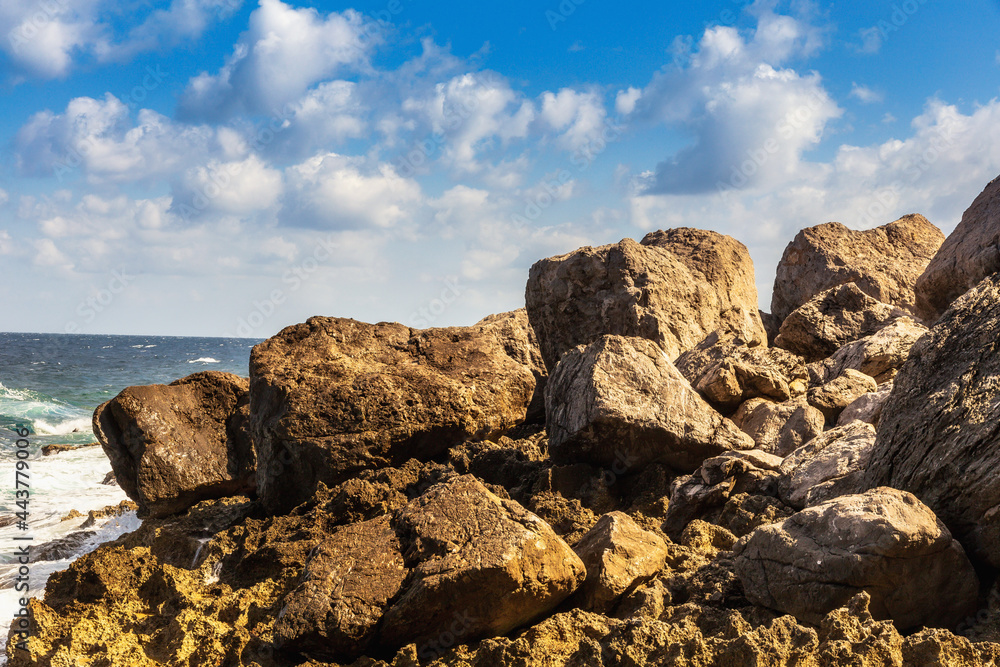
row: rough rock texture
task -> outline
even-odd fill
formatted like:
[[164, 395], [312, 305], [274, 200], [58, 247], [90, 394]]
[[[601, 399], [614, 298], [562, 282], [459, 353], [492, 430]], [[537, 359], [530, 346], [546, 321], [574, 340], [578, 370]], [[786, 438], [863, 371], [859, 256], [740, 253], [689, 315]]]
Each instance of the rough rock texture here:
[[800, 509], [826, 501], [841, 495], [855, 493], [860, 485], [861, 478], [868, 463], [875, 440], [875, 429], [869, 424], [859, 421], [829, 430], [814, 439], [785, 458], [779, 469], [781, 476], [778, 483], [778, 495], [785, 504]]
[[985, 278], [1000, 270], [1000, 176], [990, 182], [964, 213], [961, 221], [944, 242], [916, 283], [916, 313], [928, 322], [935, 322], [956, 299], [977, 285]]
[[584, 566], [568, 547], [546, 524], [513, 501], [497, 498], [472, 476], [461, 476], [434, 487], [394, 514], [339, 528], [310, 554], [300, 585], [287, 596], [274, 630], [279, 644], [319, 658], [357, 657], [376, 639], [382, 649], [414, 642], [421, 646], [433, 640], [457, 620], [463, 623], [463, 635], [470, 639], [503, 634], [552, 609], [575, 590], [586, 576]]
[[609, 613], [621, 597], [659, 572], [664, 566], [668, 554], [667, 546], [663, 539], [655, 533], [641, 529], [627, 514], [617, 511], [602, 516], [573, 548], [586, 567], [586, 580], [575, 595], [574, 601], [581, 609], [603, 613]]
[[557, 460], [572, 462], [584, 461], [609, 468], [616, 465], [630, 471], [657, 461], [683, 471], [692, 471], [708, 458], [729, 450], [754, 448], [752, 439], [708, 405], [692, 388], [657, 345], [645, 339], [605, 336], [587, 346], [580, 346], [567, 353], [550, 376], [546, 389], [547, 428], [551, 455]]
[[317, 317], [288, 328], [254, 348], [251, 357], [251, 404], [253, 436], [258, 458], [257, 478], [260, 496], [269, 512], [287, 511], [310, 497], [320, 482], [335, 485], [364, 469], [397, 464], [412, 457], [424, 460], [439, 455], [465, 439], [495, 437], [525, 420], [536, 390], [538, 369], [531, 365], [531, 338], [522, 312], [470, 327], [415, 330], [396, 323], [368, 324], [347, 319]]
[[168, 385], [130, 386], [95, 410], [93, 429], [112, 465], [118, 484], [139, 506], [141, 516], [163, 516], [182, 511], [202, 500], [252, 493], [256, 487], [254, 450], [245, 430], [248, 381], [232, 374], [210, 371], [193, 374]]
[[782, 319], [820, 293], [842, 284], [855, 283], [865, 293], [877, 300], [913, 312], [915, 299], [914, 285], [945, 239], [942, 232], [921, 215], [911, 214], [878, 228], [862, 231], [852, 230], [836, 221], [801, 230], [786, 248], [778, 266], [771, 306], [773, 314]]
[[761, 527], [735, 546], [735, 568], [749, 600], [813, 623], [820, 623], [825, 615], [864, 590], [871, 596], [871, 614], [878, 619], [891, 619], [901, 630], [919, 626], [952, 627], [975, 611], [979, 581], [961, 546], [927, 507], [908, 492], [883, 487], [861, 494], [845, 496], [806, 509], [779, 523]]
[[880, 385], [893, 379], [898, 370], [906, 360], [912, 347], [920, 337], [927, 333], [928, 329], [907, 317], [901, 317], [876, 333], [844, 346], [831, 357], [810, 365], [808, 369], [812, 384], [823, 384], [835, 378], [848, 369], [854, 369], [872, 377]]
[[753, 399], [744, 403], [732, 417], [734, 423], [754, 440], [757, 448], [779, 456], [785, 456], [824, 431], [825, 417], [819, 410], [808, 403], [805, 395], [782, 403], [777, 403], [763, 399]]
[[628, 238], [615, 245], [581, 248], [568, 254], [541, 260], [530, 269], [525, 295], [527, 312], [538, 338], [546, 367], [552, 371], [562, 355], [578, 345], [590, 343], [605, 334], [640, 337], [653, 341], [665, 349], [671, 361], [718, 328], [735, 331], [754, 344], [766, 344], [766, 335], [759, 315], [752, 262], [745, 247], [730, 237], [698, 230], [678, 229], [648, 235], [641, 245]]
[[807, 397], [808, 403], [823, 413], [828, 422], [835, 422], [845, 408], [865, 394], [877, 391], [877, 385], [873, 377], [852, 369], [847, 369], [840, 375], [827, 383], [809, 390]]
[[935, 511], [974, 558], [1000, 567], [1000, 448], [1000, 401], [996, 400], [1000, 389], [1000, 276], [992, 276], [954, 303], [952, 307], [926, 337], [920, 339], [895, 380], [893, 389], [882, 411], [877, 439], [865, 482], [867, 487], [886, 485], [910, 491]]
[[865, 422], [877, 427], [879, 423], [884, 406], [890, 396], [893, 386], [893, 382], [888, 382], [879, 386], [877, 392], [866, 393], [847, 406], [838, 418], [837, 425], [842, 426], [855, 421]]
[[847, 283], [821, 293], [791, 313], [782, 324], [775, 345], [805, 357], [809, 361], [817, 361], [832, 355], [845, 345], [870, 335], [906, 314], [898, 308], [875, 300], [863, 292], [853, 283]]

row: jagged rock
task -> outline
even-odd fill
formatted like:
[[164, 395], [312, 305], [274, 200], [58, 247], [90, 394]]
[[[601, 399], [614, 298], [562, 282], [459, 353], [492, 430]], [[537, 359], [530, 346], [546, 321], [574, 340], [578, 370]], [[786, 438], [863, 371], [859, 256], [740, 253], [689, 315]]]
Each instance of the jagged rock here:
[[774, 345], [805, 357], [807, 361], [817, 361], [831, 356], [845, 345], [875, 333], [896, 319], [907, 315], [899, 308], [877, 301], [863, 292], [853, 283], [847, 283], [821, 293], [791, 313], [783, 323]]
[[811, 384], [824, 384], [840, 375], [847, 369], [854, 369], [872, 377], [880, 385], [893, 379], [898, 370], [906, 360], [912, 347], [920, 337], [927, 333], [928, 329], [906, 317], [901, 317], [876, 333], [844, 346], [831, 357], [812, 364], [808, 368]]
[[847, 406], [838, 418], [837, 425], [843, 426], [854, 421], [862, 421], [877, 427], [885, 404], [890, 396], [894, 383], [890, 381], [878, 387], [877, 392], [866, 393]]
[[497, 498], [471, 476], [461, 476], [434, 487], [396, 513], [339, 528], [310, 555], [300, 585], [286, 597], [274, 630], [279, 644], [318, 658], [358, 657], [374, 640], [383, 647], [428, 643], [458, 619], [463, 623], [462, 634], [468, 639], [501, 635], [552, 609], [578, 587], [585, 577], [584, 565], [550, 527], [516, 503]]
[[537, 335], [546, 367], [552, 371], [563, 354], [577, 346], [589, 344], [606, 334], [645, 338], [659, 344], [672, 360], [717, 329], [737, 332], [752, 344], [766, 344], [766, 335], [759, 315], [752, 262], [745, 246], [730, 237], [689, 228], [650, 233], [640, 244], [628, 238], [615, 245], [581, 248], [571, 253], [538, 261], [531, 267], [525, 293], [527, 312]]
[[679, 470], [693, 471], [707, 458], [735, 449], [752, 449], [753, 440], [709, 406], [692, 388], [657, 345], [645, 339], [605, 336], [587, 346], [580, 346], [566, 353], [550, 377], [546, 389], [547, 428], [551, 456], [558, 461], [574, 462], [583, 461], [606, 467], [623, 466], [625, 470], [639, 469], [651, 463], [663, 463]]
[[989, 183], [964, 213], [958, 225], [947, 238], [916, 282], [916, 313], [927, 322], [935, 322], [956, 299], [977, 285], [985, 278], [1000, 270], [1000, 176]]
[[79, 449], [99, 446], [99, 442], [92, 442], [94, 443], [80, 444], [62, 444], [54, 443], [43, 446], [41, 450], [43, 456], [48, 456], [62, 452], [75, 450]]
[[531, 370], [536, 380], [536, 386], [525, 416], [525, 421], [534, 424], [544, 423], [544, 388], [547, 381], [547, 372], [534, 331], [529, 322], [526, 309], [521, 308], [514, 311], [490, 315], [477, 322], [474, 326], [481, 327], [489, 326], [494, 327], [500, 342], [509, 356]]
[[576, 605], [585, 610], [609, 613], [621, 597], [656, 574], [663, 568], [667, 555], [667, 545], [657, 534], [642, 529], [626, 514], [616, 511], [602, 516], [573, 548], [586, 567], [586, 580], [575, 595]]
[[140, 516], [160, 517], [185, 510], [201, 500], [253, 493], [255, 488], [255, 459], [253, 446], [240, 429], [245, 413], [239, 410], [249, 402], [247, 380], [228, 373], [209, 371], [194, 374], [167, 385], [130, 386], [95, 410], [92, 427], [111, 463], [118, 485], [139, 505]]
[[767, 335], [768, 345], [773, 346], [775, 338], [776, 338], [779, 332], [782, 319], [773, 314], [760, 311], [760, 316], [765, 328]]
[[873, 377], [852, 369], [847, 369], [843, 373], [827, 383], [809, 390], [808, 395], [808, 403], [822, 412], [827, 421], [835, 423], [838, 417], [846, 407], [865, 394], [877, 391], [877, 385]]
[[725, 414], [732, 413], [742, 402], [759, 397], [781, 402], [806, 391], [809, 376], [801, 357], [777, 348], [749, 347], [739, 338], [719, 332], [714, 332], [694, 348], [681, 355], [674, 364], [697, 391], [711, 404]]
[[863, 488], [885, 485], [910, 491], [936, 512], [974, 559], [1000, 567], [1000, 509], [1000, 451], [997, 426], [1000, 421], [1000, 401], [996, 400], [1000, 385], [1000, 276], [991, 276], [958, 300], [929, 333], [918, 341], [896, 378], [879, 423], [877, 438]]
[[942, 232], [920, 214], [909, 214], [893, 222], [871, 230], [852, 230], [836, 221], [801, 230], [786, 248], [778, 265], [771, 305], [773, 315], [783, 320], [793, 311], [828, 289], [847, 283], [854, 283], [865, 293], [877, 300], [913, 312], [915, 299], [914, 285], [945, 239]]
[[694, 474], [676, 478], [671, 486], [670, 499], [662, 530], [673, 539], [678, 539], [691, 521], [698, 518], [713, 519], [715, 512], [723, 508], [732, 496], [743, 493], [770, 495], [777, 495], [778, 471], [782, 458], [757, 450], [749, 450], [729, 453], [706, 460]]
[[251, 406], [254, 441], [259, 461], [257, 477], [260, 496], [268, 512], [285, 512], [312, 496], [321, 481], [332, 487], [366, 469], [398, 464], [411, 458], [428, 460], [467, 439], [495, 438], [526, 419], [538, 381], [530, 359], [530, 336], [523, 313], [514, 312], [471, 327], [416, 330], [394, 323], [368, 324], [347, 319], [317, 317], [286, 329], [253, 349], [251, 360]]
[[869, 424], [858, 420], [846, 425], [834, 428], [820, 435], [785, 458], [779, 469], [781, 476], [778, 483], [778, 495], [785, 504], [800, 509], [843, 495], [854, 493], [860, 488], [860, 479], [868, 463], [875, 440], [875, 429]]
[[844, 496], [806, 509], [777, 524], [762, 526], [734, 546], [736, 572], [749, 600], [811, 623], [820, 623], [825, 615], [848, 601], [863, 590], [871, 596], [871, 613], [877, 620], [891, 619], [901, 630], [921, 626], [952, 627], [976, 609], [978, 579], [962, 548], [936, 516], [912, 494], [884, 487], [861, 494]]
[[729, 497], [716, 520], [717, 524], [725, 528], [738, 538], [744, 537], [760, 526], [778, 522], [794, 514], [795, 510], [787, 506], [777, 498], [770, 496], [745, 493], [736, 493]]
[[783, 403], [777, 403], [763, 399], [752, 399], [743, 404], [732, 417], [733, 422], [753, 439], [757, 448], [779, 456], [785, 456], [824, 431], [825, 416], [817, 409], [808, 403], [806, 396], [800, 396]]

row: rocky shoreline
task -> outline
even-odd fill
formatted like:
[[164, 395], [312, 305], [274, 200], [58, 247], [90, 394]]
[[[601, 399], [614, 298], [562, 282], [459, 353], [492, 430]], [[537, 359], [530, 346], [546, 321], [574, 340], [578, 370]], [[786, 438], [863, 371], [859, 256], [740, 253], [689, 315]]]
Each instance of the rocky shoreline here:
[[948, 238], [919, 214], [862, 233], [833, 222], [804, 230], [788, 245], [777, 271], [771, 314], [759, 312], [752, 260], [740, 241], [712, 232], [680, 228], [541, 260], [528, 273], [524, 310], [490, 316], [473, 326], [421, 330], [321, 316], [288, 328], [253, 349], [249, 379], [218, 372], [198, 373], [170, 384], [129, 388], [94, 412], [94, 429], [118, 480], [145, 519], [141, 528], [82, 557], [49, 580], [44, 599], [30, 601], [32, 637], [8, 639], [9, 664], [15, 667], [87, 665], [279, 667], [461, 665], [991, 665], [1000, 663], [1000, 247], [999, 178], [986, 187]]

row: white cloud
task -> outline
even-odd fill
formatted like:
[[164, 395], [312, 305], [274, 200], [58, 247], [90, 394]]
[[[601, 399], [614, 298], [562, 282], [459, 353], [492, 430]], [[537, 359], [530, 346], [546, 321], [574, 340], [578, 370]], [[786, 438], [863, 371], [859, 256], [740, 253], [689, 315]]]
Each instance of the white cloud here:
[[616, 112], [622, 115], [628, 115], [632, 113], [635, 108], [636, 103], [642, 94], [642, 90], [634, 87], [629, 87], [628, 89], [619, 91], [616, 97], [615, 106]]
[[167, 9], [156, 9], [139, 25], [130, 30], [127, 36], [119, 43], [100, 43], [96, 49], [98, 56], [103, 60], [124, 61], [139, 53], [177, 46], [184, 41], [199, 38], [215, 19], [225, 19], [237, 11], [243, 4], [243, 0], [173, 0]]
[[6, 204], [9, 200], [9, 196], [7, 192], [0, 187], [0, 206]]
[[265, 165], [255, 154], [244, 160], [228, 162], [210, 161], [207, 165], [191, 168], [185, 172], [175, 190], [175, 209], [182, 203], [193, 208], [198, 213], [209, 211], [227, 214], [244, 215], [273, 208], [283, 192], [282, 172]]
[[882, 94], [865, 85], [860, 85], [853, 81], [849, 95], [864, 104], [871, 104], [881, 102], [883, 98]]
[[604, 129], [607, 114], [600, 96], [595, 92], [579, 92], [565, 87], [557, 93], [546, 92], [541, 95], [541, 111], [539, 117], [541, 121], [560, 133], [556, 143], [565, 150], [574, 151], [599, 137]]
[[894, 123], [898, 120], [894, 115], [887, 111], [882, 118], [881, 122], [885, 124], [890, 124]]
[[868, 55], [877, 54], [880, 50], [883, 44], [883, 33], [876, 25], [868, 28], [860, 30], [858, 34], [860, 40], [860, 44], [852, 44], [851, 47], [855, 52]]
[[330, 153], [316, 156], [285, 171], [288, 188], [282, 219], [286, 225], [338, 229], [367, 228], [390, 228], [407, 221], [423, 199], [421, 189], [415, 181], [401, 177], [388, 165], [367, 166], [364, 159]]
[[241, 37], [223, 68], [216, 74], [203, 73], [191, 80], [180, 102], [179, 113], [184, 118], [199, 120], [223, 120], [241, 114], [271, 114], [282, 111], [286, 105], [295, 102], [314, 84], [328, 79], [339, 72], [363, 67], [378, 36], [377, 28], [352, 9], [342, 13], [332, 12], [324, 16], [311, 8], [296, 9], [278, 0], [260, 0], [260, 7], [250, 15], [249, 28]]

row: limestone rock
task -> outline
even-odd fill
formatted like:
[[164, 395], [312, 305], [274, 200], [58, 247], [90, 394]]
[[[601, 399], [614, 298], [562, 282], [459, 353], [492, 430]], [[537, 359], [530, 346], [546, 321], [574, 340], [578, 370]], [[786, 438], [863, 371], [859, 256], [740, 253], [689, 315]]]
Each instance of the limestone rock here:
[[616, 511], [602, 516], [575, 546], [574, 550], [583, 562], [587, 570], [586, 580], [576, 594], [580, 608], [601, 613], [609, 613], [619, 599], [639, 584], [643, 583], [659, 572], [663, 567], [667, 556], [667, 547], [663, 539], [654, 533], [642, 529], [626, 514]]
[[893, 382], [888, 382], [879, 386], [877, 391], [872, 393], [866, 393], [847, 406], [838, 418], [837, 425], [842, 426], [855, 421], [861, 421], [877, 427], [885, 404], [890, 396], [893, 386]]
[[876, 443], [865, 479], [866, 487], [886, 485], [912, 492], [937, 513], [973, 558], [1000, 567], [1000, 452], [997, 425], [1000, 421], [1000, 302], [1000, 276], [994, 275], [956, 301], [929, 334], [919, 340], [896, 378], [894, 386], [882, 412]]
[[248, 397], [248, 381], [233, 374], [209, 371], [191, 375], [167, 385], [130, 386], [95, 410], [92, 427], [111, 463], [118, 485], [139, 505], [141, 516], [159, 517], [182, 511], [202, 500], [251, 493], [255, 490], [255, 459], [253, 447], [242, 429]]
[[927, 333], [927, 328], [906, 317], [901, 317], [877, 332], [840, 348], [833, 356], [810, 365], [809, 370], [810, 379], [813, 384], [823, 384], [835, 378], [848, 369], [854, 369], [872, 377], [880, 385], [893, 379], [896, 373], [906, 360], [912, 347], [920, 337]]
[[913, 312], [915, 299], [914, 285], [945, 239], [942, 232], [920, 214], [909, 214], [893, 222], [871, 230], [852, 230], [840, 223], [831, 222], [802, 230], [786, 248], [778, 266], [772, 301], [772, 314], [783, 320], [792, 312], [826, 290], [847, 283], [854, 283], [865, 293], [877, 300]]
[[286, 598], [274, 630], [279, 644], [313, 656], [333, 659], [359, 656], [374, 640], [382, 647], [426, 644], [460, 621], [460, 634], [467, 640], [504, 634], [553, 608], [578, 587], [586, 575], [583, 563], [546, 524], [514, 502], [496, 497], [472, 476], [460, 476], [435, 486], [394, 514], [339, 528], [310, 555], [300, 584]]
[[784, 321], [775, 342], [776, 346], [791, 351], [804, 357], [809, 361], [817, 361], [832, 355], [845, 345], [874, 333], [905, 314], [902, 310], [877, 301], [864, 293], [853, 283], [847, 283], [821, 293], [791, 313]]
[[922, 625], [952, 627], [976, 609], [978, 579], [962, 548], [935, 515], [912, 494], [884, 487], [861, 494], [844, 496], [806, 509], [777, 524], [763, 526], [736, 543], [736, 571], [750, 600], [810, 623], [820, 623], [825, 615], [864, 590], [871, 596], [871, 614], [877, 619], [891, 619], [901, 630]]
[[605, 336], [587, 346], [580, 346], [565, 354], [549, 379], [546, 389], [546, 412], [551, 456], [558, 461], [591, 463], [608, 468], [616, 466], [629, 470], [653, 463], [663, 463], [683, 472], [694, 470], [707, 458], [735, 449], [753, 448], [753, 440], [709, 406], [692, 388], [657, 345], [645, 339]]
[[964, 213], [959, 224], [943, 243], [916, 283], [916, 302], [917, 314], [928, 322], [935, 322], [956, 299], [977, 285], [985, 278], [1000, 270], [1000, 176], [990, 182]]
[[877, 391], [877, 385], [873, 377], [852, 369], [847, 369], [841, 375], [823, 385], [810, 389], [807, 396], [809, 404], [821, 411], [828, 422], [836, 422], [837, 418], [846, 407], [865, 394]]
[[745, 247], [730, 237], [692, 229], [679, 229], [649, 234], [640, 244], [628, 238], [615, 245], [581, 248], [568, 254], [540, 260], [530, 270], [525, 296], [528, 315], [537, 335], [546, 367], [552, 372], [561, 355], [579, 345], [586, 345], [607, 334], [645, 338], [661, 346], [672, 360], [718, 328], [738, 332], [753, 344], [766, 344], [766, 335], [759, 315], [752, 262]]
[[779, 469], [781, 475], [778, 485], [779, 496], [784, 503], [799, 509], [820, 503], [838, 496], [854, 493], [859, 489], [860, 479], [868, 463], [875, 440], [875, 429], [869, 424], [859, 421], [855, 421], [849, 424], [832, 429], [820, 435], [785, 458]]
[[516, 312], [471, 327], [416, 330], [394, 323], [368, 324], [348, 319], [317, 317], [288, 328], [254, 348], [251, 357], [251, 407], [254, 442], [259, 461], [257, 479], [262, 502], [270, 512], [285, 512], [311, 497], [320, 482], [333, 486], [365, 469], [398, 464], [412, 458], [427, 460], [466, 440], [498, 436], [526, 419], [538, 382], [538, 369], [533, 365], [526, 320]]
[[779, 456], [785, 456], [824, 431], [825, 416], [817, 409], [808, 403], [806, 396], [800, 396], [794, 399], [781, 403], [777, 403], [763, 399], [753, 399], [743, 404], [732, 417], [734, 423], [754, 440], [757, 448]]

